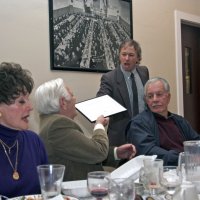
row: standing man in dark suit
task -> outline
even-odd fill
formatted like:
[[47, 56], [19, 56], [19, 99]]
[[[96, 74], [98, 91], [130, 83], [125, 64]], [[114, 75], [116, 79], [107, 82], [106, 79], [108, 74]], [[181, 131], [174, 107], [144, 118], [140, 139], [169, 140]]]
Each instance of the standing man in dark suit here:
[[127, 111], [114, 115], [110, 118], [110, 122], [108, 128], [108, 133], [109, 141], [110, 145], [118, 146], [126, 143], [125, 131], [128, 121], [133, 117], [144, 110], [145, 104], [143, 99], [144, 89], [144, 85], [149, 78], [149, 72], [147, 67], [143, 66], [139, 66], [141, 59], [141, 48], [138, 42], [134, 40], [129, 39], [121, 43], [119, 50], [119, 56], [120, 66], [115, 69], [114, 70], [104, 74], [101, 79], [100, 89], [97, 93], [97, 96], [108, 95], [114, 99], [123, 106], [127, 109]]

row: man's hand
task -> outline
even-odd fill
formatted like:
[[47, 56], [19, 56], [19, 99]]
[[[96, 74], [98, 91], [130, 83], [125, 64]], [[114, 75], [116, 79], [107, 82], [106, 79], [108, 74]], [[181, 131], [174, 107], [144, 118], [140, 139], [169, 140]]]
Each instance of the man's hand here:
[[102, 115], [98, 117], [96, 121], [96, 124], [99, 124], [97, 123], [104, 125], [102, 126], [106, 126], [109, 122], [109, 117], [105, 117]]
[[120, 159], [132, 159], [136, 154], [136, 149], [134, 145], [130, 144], [123, 144], [125, 145], [120, 145], [122, 146], [117, 147], [116, 154], [117, 152], [117, 157]]

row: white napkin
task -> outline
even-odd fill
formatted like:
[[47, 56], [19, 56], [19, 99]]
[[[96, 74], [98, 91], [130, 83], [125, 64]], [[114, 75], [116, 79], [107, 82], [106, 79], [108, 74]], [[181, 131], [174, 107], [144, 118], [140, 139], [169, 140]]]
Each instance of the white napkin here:
[[132, 159], [121, 166], [112, 172], [111, 175], [112, 178], [131, 178], [135, 180], [139, 178], [139, 172], [141, 167], [143, 167], [143, 159], [148, 158], [156, 159], [157, 155], [149, 156], [141, 155]]

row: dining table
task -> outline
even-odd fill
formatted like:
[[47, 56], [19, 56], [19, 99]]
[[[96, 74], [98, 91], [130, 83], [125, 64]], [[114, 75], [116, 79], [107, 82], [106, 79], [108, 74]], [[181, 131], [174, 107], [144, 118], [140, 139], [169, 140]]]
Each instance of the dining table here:
[[[62, 187], [62, 194], [65, 195], [74, 197], [78, 199], [79, 200], [95, 200], [96, 198], [91, 196], [87, 188], [87, 182], [86, 180], [82, 180], [80, 181], [75, 181], [63, 182]], [[163, 193], [156, 196], [150, 196], [148, 192], [149, 191], [143, 190], [145, 191], [141, 191], [140, 190], [140, 194], [138, 194], [135, 200], [167, 200], [167, 199]], [[104, 200], [113, 200], [109, 198], [109, 194], [105, 197], [101, 199]], [[141, 193], [142, 192], [142, 195]]]
[[[134, 158], [127, 162], [123, 165], [111, 172], [111, 178], [124, 178], [133, 179], [135, 183], [140, 183], [140, 179], [138, 178], [142, 175], [140, 173], [143, 166], [143, 160], [147, 158], [156, 159], [157, 155], [148, 156], [142, 155]], [[78, 180], [74, 181], [66, 181], [62, 182], [62, 187], [61, 192], [63, 196], [60, 197], [70, 197], [68, 198], [63, 198], [66, 200], [94, 200], [97, 198], [92, 197], [87, 188], [87, 180]], [[142, 193], [138, 194], [137, 198], [134, 200], [170, 200], [169, 195], [167, 195], [165, 191], [161, 192], [157, 195], [150, 196], [148, 190], [143, 189]], [[102, 199], [105, 200], [109, 200], [109, 193], [108, 196]], [[21, 199], [17, 198], [19, 199], [11, 199], [14, 200], [28, 200], [25, 198]], [[198, 195], [198, 197], [194, 199], [196, 200], [200, 200], [200, 195]], [[5, 200], [3, 199], [2, 199], [0, 194], [0, 200]], [[180, 200], [185, 200], [184, 198], [180, 198]], [[58, 199], [51, 199], [54, 200], [60, 200]], [[184, 184], [182, 183], [181, 187]], [[35, 200], [39, 200], [37, 199], [32, 199]]]

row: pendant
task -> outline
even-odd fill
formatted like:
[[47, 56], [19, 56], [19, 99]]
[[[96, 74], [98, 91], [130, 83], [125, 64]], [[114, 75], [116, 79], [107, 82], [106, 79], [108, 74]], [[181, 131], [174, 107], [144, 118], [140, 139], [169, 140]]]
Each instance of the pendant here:
[[19, 178], [19, 173], [16, 171], [14, 171], [13, 174], [13, 178], [14, 180], [18, 180]]

